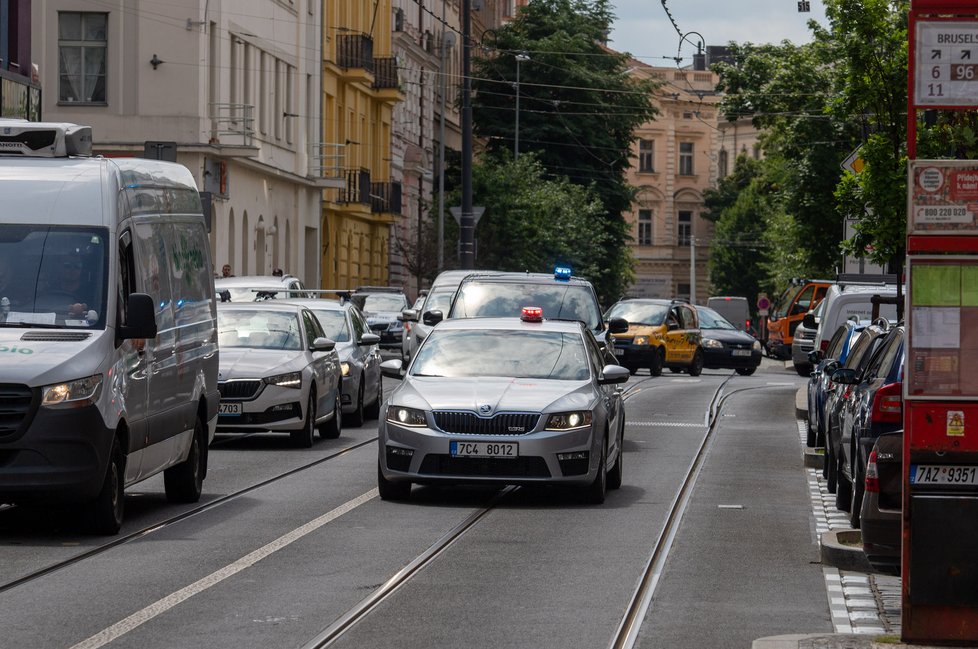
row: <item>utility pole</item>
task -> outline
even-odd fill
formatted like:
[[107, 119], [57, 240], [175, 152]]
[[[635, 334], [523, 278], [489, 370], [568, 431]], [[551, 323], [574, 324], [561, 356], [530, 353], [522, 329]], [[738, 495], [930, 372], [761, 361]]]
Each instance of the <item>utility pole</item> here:
[[462, 141], [461, 165], [462, 183], [462, 200], [460, 220], [460, 268], [466, 270], [474, 269], [474, 246], [475, 224], [473, 212], [472, 179], [472, 117], [471, 94], [471, 0], [462, 0], [461, 8], [462, 14], [462, 74], [463, 78], [461, 119]]
[[696, 304], [696, 260], [695, 237], [690, 236], [690, 304]]
[[[449, 43], [447, 31], [443, 26], [440, 47], [440, 113], [439, 136], [439, 162], [438, 167], [439, 171], [438, 188], [439, 199], [438, 206], [438, 249], [437, 256], [439, 273], [444, 269], [444, 228], [445, 204], [444, 200], [445, 182], [445, 120], [447, 81], [447, 54]], [[445, 17], [448, 0], [444, 0], [442, 6], [442, 26], [446, 24]]]
[[514, 160], [518, 160], [519, 156], [520, 100], [520, 64], [530, 58], [524, 51], [515, 55], [516, 71], [515, 92], [516, 96], [515, 113], [514, 146]]

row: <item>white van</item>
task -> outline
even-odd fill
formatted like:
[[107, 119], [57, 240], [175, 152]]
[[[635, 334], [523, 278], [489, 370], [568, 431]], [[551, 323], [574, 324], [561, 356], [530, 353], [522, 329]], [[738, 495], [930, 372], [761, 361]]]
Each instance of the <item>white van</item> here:
[[90, 127], [0, 119], [0, 503], [81, 502], [96, 533], [116, 534], [123, 520], [125, 487], [163, 471], [166, 494], [171, 501], [197, 502], [207, 470], [207, 448], [215, 432], [219, 401], [216, 314], [212, 268], [199, 194], [190, 171], [177, 164], [131, 158], [105, 159], [91, 156]]
[[[874, 295], [894, 299], [897, 295], [895, 283], [886, 283], [891, 279], [895, 280], [894, 276], [873, 276], [882, 279], [876, 283], [870, 278], [863, 280], [841, 280], [827, 289], [812, 349], [825, 351], [831, 337], [841, 324], [847, 320], [866, 321], [871, 319], [873, 312], [872, 299]], [[897, 322], [897, 305], [891, 304], [879, 304], [877, 317], [882, 317], [893, 323]]]
[[738, 296], [716, 296], [708, 298], [706, 306], [719, 313], [739, 330], [750, 333], [750, 308], [746, 297]]

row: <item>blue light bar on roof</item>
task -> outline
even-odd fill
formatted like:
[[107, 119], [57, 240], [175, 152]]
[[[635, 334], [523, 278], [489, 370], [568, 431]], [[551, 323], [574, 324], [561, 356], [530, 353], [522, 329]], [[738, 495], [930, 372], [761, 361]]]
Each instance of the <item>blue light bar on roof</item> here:
[[554, 268], [554, 278], [557, 280], [569, 280], [573, 273], [572, 268], [568, 266], [563, 266], [559, 265]]

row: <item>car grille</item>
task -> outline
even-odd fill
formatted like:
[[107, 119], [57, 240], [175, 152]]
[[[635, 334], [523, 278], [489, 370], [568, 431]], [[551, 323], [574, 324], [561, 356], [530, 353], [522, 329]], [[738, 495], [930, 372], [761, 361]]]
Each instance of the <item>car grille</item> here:
[[14, 434], [21, 430], [26, 418], [30, 412], [33, 395], [32, 391], [28, 386], [15, 384], [0, 384], [0, 437]]
[[536, 478], [550, 478], [551, 474], [544, 459], [540, 457], [497, 458], [458, 458], [445, 454], [429, 454], [424, 457], [419, 473], [425, 475], [463, 476], [468, 477]]
[[817, 332], [816, 330], [803, 329], [799, 333], [796, 329], [796, 337], [797, 337], [803, 340], [814, 340]]
[[731, 349], [744, 349], [748, 350], [752, 349], [752, 343], [728, 343], [727, 346]]
[[258, 380], [243, 380], [239, 381], [230, 381], [217, 383], [222, 399], [233, 399], [244, 400], [253, 398], [257, 395], [261, 388], [262, 383]]
[[510, 413], [498, 414], [490, 418], [481, 418], [470, 412], [435, 411], [433, 414], [436, 426], [445, 433], [480, 435], [522, 435], [533, 431], [536, 426], [540, 416], [536, 413]]

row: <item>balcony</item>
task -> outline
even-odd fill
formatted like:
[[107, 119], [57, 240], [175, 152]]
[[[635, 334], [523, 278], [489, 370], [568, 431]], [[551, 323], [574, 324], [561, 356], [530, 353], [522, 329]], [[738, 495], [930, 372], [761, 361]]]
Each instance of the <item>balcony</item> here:
[[343, 204], [351, 205], [356, 204], [369, 205], [371, 202], [370, 190], [371, 191], [370, 173], [368, 169], [361, 168], [357, 169], [347, 169], [343, 171], [346, 179], [345, 187], [340, 190], [337, 202]]
[[403, 98], [400, 92], [396, 57], [381, 57], [374, 59], [374, 72], [375, 76], [373, 81], [372, 88], [380, 99], [394, 102], [401, 101]]
[[229, 103], [211, 103], [210, 107], [211, 115], [211, 141], [216, 143], [235, 144], [247, 147], [253, 147], [254, 132], [254, 106], [249, 104]]
[[341, 34], [336, 37], [336, 64], [342, 70], [344, 78], [349, 81], [359, 81], [367, 83], [373, 83], [374, 62], [372, 38], [365, 34]]
[[382, 213], [396, 215], [401, 215], [401, 195], [402, 187], [400, 182], [394, 181], [386, 182], [370, 182], [370, 200], [372, 213]]

